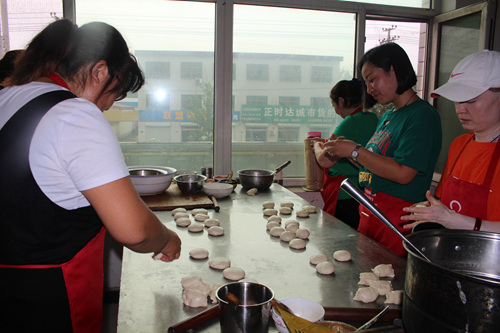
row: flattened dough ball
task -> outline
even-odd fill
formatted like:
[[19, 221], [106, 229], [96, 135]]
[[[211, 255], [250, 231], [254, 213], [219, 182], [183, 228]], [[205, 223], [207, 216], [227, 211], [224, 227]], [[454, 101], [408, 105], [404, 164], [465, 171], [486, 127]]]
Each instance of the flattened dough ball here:
[[176, 213], [181, 212], [185, 213], [188, 211], [184, 208], [181, 207], [177, 208], [176, 208], [172, 210], [172, 214], [174, 217]]
[[204, 229], [204, 225], [203, 223], [195, 222], [188, 226], [188, 231], [191, 232], [195, 233], [202, 232]]
[[277, 215], [278, 211], [275, 209], [264, 209], [263, 214], [266, 216], [270, 216]]
[[379, 295], [378, 291], [374, 288], [370, 287], [363, 287], [358, 289], [353, 299], [353, 300], [358, 301], [360, 301], [364, 303], [369, 303], [373, 302], [377, 299]]
[[279, 223], [280, 225], [282, 221], [282, 219], [280, 216], [276, 215], [273, 215], [271, 216], [267, 219], [268, 222], [272, 222], [274, 221]]
[[192, 224], [190, 218], [180, 218], [176, 220], [176, 225], [180, 227], [187, 227]]
[[209, 261], [209, 266], [214, 269], [223, 270], [229, 267], [231, 263], [229, 259], [225, 257], [216, 257], [210, 260]]
[[245, 272], [242, 268], [238, 267], [230, 267], [223, 270], [223, 274], [224, 278], [229, 279], [227, 280], [237, 281], [244, 278], [245, 276]]
[[311, 256], [309, 261], [310, 261], [311, 264], [316, 265], [322, 262], [328, 261], [328, 256], [324, 254], [318, 254]]
[[200, 213], [199, 213], [195, 215], [194, 218], [196, 221], [203, 222], [208, 219], [210, 218], [208, 214]]
[[256, 188], [251, 188], [253, 189], [249, 189], [247, 192], [247, 195], [251, 196], [255, 196], [258, 192], [258, 189]]
[[317, 213], [317, 208], [315, 206], [309, 205], [308, 206], [304, 206], [303, 209], [308, 211], [310, 214], [313, 213]]
[[384, 303], [389, 304], [396, 304], [398, 305], [402, 303], [403, 297], [403, 290], [393, 290], [386, 294], [386, 299], [384, 302]]
[[280, 207], [279, 212], [284, 215], [288, 215], [292, 214], [293, 209], [289, 207]]
[[335, 269], [335, 267], [333, 263], [328, 261], [325, 261], [320, 263], [316, 265], [316, 270], [319, 274], [328, 275], [329, 275], [333, 273]]
[[379, 280], [378, 276], [375, 273], [371, 272], [363, 272], [361, 273], [360, 274], [360, 280], [358, 283], [358, 284], [363, 285], [369, 285], [370, 281], [372, 281]]
[[271, 236], [276, 237], [280, 237], [283, 232], [285, 232], [285, 229], [281, 227], [273, 227], [270, 231]]
[[280, 227], [280, 224], [279, 223], [275, 221], [270, 221], [272, 222], [268, 222], [266, 225], [267, 230], [270, 230], [275, 227]]
[[267, 201], [262, 204], [262, 205], [264, 209], [273, 209], [275, 205], [275, 203], [271, 201]]
[[294, 207], [294, 203], [292, 202], [282, 202], [281, 204], [280, 202], [280, 207], [287, 207], [292, 208]]
[[302, 239], [295, 238], [289, 242], [289, 247], [295, 249], [304, 249], [306, 246], [306, 241]]
[[346, 250], [339, 250], [334, 252], [333, 257], [335, 260], [344, 262], [346, 261], [350, 261], [352, 257], [350, 252]]
[[209, 228], [215, 226], [220, 226], [220, 221], [217, 219], [211, 218], [204, 220], [205, 227]]
[[297, 210], [296, 216], [299, 217], [309, 217], [309, 211], [307, 210], [303, 209], [298, 211]]
[[280, 236], [280, 240], [285, 242], [289, 242], [297, 237], [295, 235], [293, 232], [289, 231], [284, 231]]
[[208, 210], [207, 210], [203, 208], [196, 208], [192, 210], [192, 215], [195, 216], [198, 214], [202, 213], [203, 214], [208, 214]]
[[382, 264], [378, 265], [374, 268], [372, 270], [379, 278], [382, 277], [387, 277], [391, 278], [395, 277], [394, 268], [393, 270], [392, 264]]
[[207, 258], [209, 254], [208, 250], [207, 250], [203, 248], [193, 248], [189, 253], [190, 257], [191, 257], [194, 259], [205, 259]]
[[296, 238], [297, 237], [301, 239], [308, 239], [310, 235], [310, 234], [309, 230], [304, 228], [300, 228], [295, 231]]
[[208, 229], [208, 234], [212, 236], [222, 236], [224, 233], [224, 228], [219, 226], [213, 226]]

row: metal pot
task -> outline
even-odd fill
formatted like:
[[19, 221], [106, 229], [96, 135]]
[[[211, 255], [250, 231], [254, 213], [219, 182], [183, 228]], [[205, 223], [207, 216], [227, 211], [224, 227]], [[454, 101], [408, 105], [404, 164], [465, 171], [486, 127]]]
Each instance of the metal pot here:
[[261, 191], [267, 190], [272, 184], [274, 179], [274, 175], [288, 165], [291, 161], [288, 161], [276, 168], [275, 171], [256, 169], [246, 169], [237, 171], [239, 178], [240, 182], [243, 188], [247, 189], [256, 188]]
[[438, 229], [414, 232], [407, 237], [409, 241], [423, 252], [431, 262], [423, 259], [413, 251], [411, 247], [404, 243], [408, 255], [402, 316], [406, 332], [500, 332], [500, 266], [498, 262], [500, 251], [500, 234], [462, 230]]

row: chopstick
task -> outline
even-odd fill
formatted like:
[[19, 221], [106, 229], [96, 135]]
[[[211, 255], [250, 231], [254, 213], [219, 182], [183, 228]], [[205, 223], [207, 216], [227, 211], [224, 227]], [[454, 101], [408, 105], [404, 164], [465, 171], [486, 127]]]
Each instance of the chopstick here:
[[219, 315], [219, 306], [217, 305], [200, 313], [192, 317], [178, 323], [168, 328], [168, 333], [183, 333]]

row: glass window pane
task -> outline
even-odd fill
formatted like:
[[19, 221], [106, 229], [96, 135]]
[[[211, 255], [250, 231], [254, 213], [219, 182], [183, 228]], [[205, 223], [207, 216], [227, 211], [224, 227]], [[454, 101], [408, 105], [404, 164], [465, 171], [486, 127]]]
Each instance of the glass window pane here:
[[143, 0], [139, 3], [135, 0], [120, 0], [118, 6], [115, 0], [76, 0], [77, 23], [81, 25], [91, 21], [103, 21], [112, 25], [123, 34], [146, 76], [146, 84], [138, 93], [114, 104], [111, 110], [105, 113], [109, 121], [112, 114], [113, 127], [120, 141], [127, 165], [160, 165], [173, 167], [179, 170], [194, 170], [199, 172], [202, 165], [213, 165], [213, 107], [215, 8], [215, 3], [156, 0]]
[[7, 51], [17, 49], [23, 49], [35, 35], [47, 25], [55, 20], [62, 17], [62, 0], [9, 0], [1, 2], [6, 5], [0, 7], [0, 11], [5, 8], [7, 13], [1, 13], [2, 17], [8, 17], [7, 25], [0, 25], [0, 30], [2, 38], [0, 40], [2, 55]]
[[388, 5], [399, 6], [415, 8], [430, 8], [431, 4], [431, 0], [404, 0], [406, 1], [398, 0], [339, 0], [342, 1], [346, 1], [371, 4]]
[[303, 139], [307, 136], [307, 132], [319, 129], [324, 137], [329, 137], [341, 119], [335, 113], [329, 101], [329, 91], [338, 80], [352, 78], [354, 64], [355, 28], [355, 14], [273, 7], [242, 5], [234, 5], [234, 36], [233, 43], [235, 72], [247, 74], [235, 76], [233, 83], [233, 109], [232, 168], [235, 172], [241, 169], [254, 168], [271, 170], [287, 160], [293, 161], [284, 171], [285, 177], [304, 177], [305, 172]]

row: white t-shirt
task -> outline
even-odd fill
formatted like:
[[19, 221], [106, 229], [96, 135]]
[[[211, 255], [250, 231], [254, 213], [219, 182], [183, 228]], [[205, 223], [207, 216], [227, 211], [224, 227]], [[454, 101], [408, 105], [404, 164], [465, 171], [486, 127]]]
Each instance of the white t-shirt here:
[[[60, 206], [66, 209], [74, 209], [90, 205], [81, 192], [120, 179], [129, 175], [120, 146], [111, 127], [101, 111], [94, 104], [83, 98], [73, 98], [61, 102], [47, 112], [40, 122], [36, 129], [30, 146], [29, 159], [32, 172], [37, 183], [47, 197]], [[0, 127], [1, 129], [11, 116], [32, 99], [46, 92], [65, 89], [54, 84], [35, 82], [25, 85], [6, 88], [0, 91]]]

